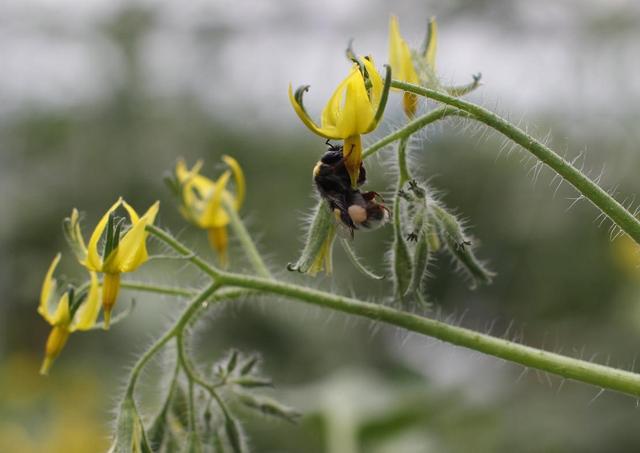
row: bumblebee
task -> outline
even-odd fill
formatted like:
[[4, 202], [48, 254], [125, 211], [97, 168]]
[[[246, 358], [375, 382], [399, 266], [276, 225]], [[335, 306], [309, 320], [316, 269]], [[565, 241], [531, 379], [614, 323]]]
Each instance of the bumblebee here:
[[331, 144], [327, 141], [329, 148], [315, 166], [313, 172], [313, 176], [316, 187], [321, 197], [326, 200], [337, 221], [348, 229], [352, 237], [355, 229], [373, 230], [383, 225], [389, 220], [390, 214], [389, 209], [377, 200], [383, 201], [381, 196], [375, 192], [361, 192], [359, 188], [366, 182], [366, 170], [361, 163], [357, 188], [351, 187], [350, 178], [344, 163], [343, 146]]

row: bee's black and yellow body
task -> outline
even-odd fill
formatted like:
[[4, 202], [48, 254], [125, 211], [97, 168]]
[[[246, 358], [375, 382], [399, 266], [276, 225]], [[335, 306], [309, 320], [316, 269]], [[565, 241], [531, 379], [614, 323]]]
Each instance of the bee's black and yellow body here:
[[378, 194], [374, 192], [361, 192], [358, 188], [366, 182], [366, 172], [364, 166], [361, 164], [357, 187], [353, 188], [344, 162], [343, 147], [338, 145], [330, 145], [329, 149], [316, 164], [313, 170], [313, 178], [319, 193], [328, 203], [337, 220], [347, 227], [353, 235], [354, 229], [372, 229], [385, 224], [389, 217], [389, 210], [383, 205], [376, 201]]

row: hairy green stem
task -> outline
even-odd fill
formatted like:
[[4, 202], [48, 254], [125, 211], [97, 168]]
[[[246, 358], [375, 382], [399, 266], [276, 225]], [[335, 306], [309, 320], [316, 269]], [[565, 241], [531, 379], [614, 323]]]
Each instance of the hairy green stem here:
[[[546, 351], [428, 318], [409, 313], [386, 306], [370, 303], [301, 286], [258, 277], [220, 271], [215, 271], [217, 282], [222, 286], [232, 286], [274, 294], [343, 312], [400, 327], [450, 343], [500, 358], [529, 367], [552, 373], [567, 378], [595, 385], [599, 387], [640, 397], [640, 375], [630, 372]], [[178, 243], [180, 248], [174, 248], [178, 253], [187, 248]], [[167, 243], [171, 248], [176, 240], [172, 238]], [[161, 240], [165, 235], [157, 235]]]
[[575, 187], [579, 193], [588, 199], [636, 242], [640, 244], [640, 221], [608, 193], [570, 163], [552, 150], [519, 128], [489, 110], [474, 104], [438, 91], [399, 81], [394, 80], [391, 86], [444, 103], [468, 114], [474, 119], [479, 121], [498, 131], [533, 154], [541, 161], [551, 168], [565, 180]]
[[640, 397], [640, 375], [630, 372], [538, 349], [457, 326], [391, 308], [386, 306], [375, 304], [286, 283], [238, 274], [223, 273], [220, 277], [221, 284], [253, 289], [307, 302], [316, 305], [382, 322], [436, 338], [440, 340], [520, 364], [526, 367], [542, 370], [567, 378], [591, 384], [603, 388], [621, 392]]
[[428, 125], [436, 121], [452, 115], [461, 116], [466, 116], [467, 114], [462, 111], [448, 107], [442, 107], [433, 110], [417, 118], [410, 122], [402, 128], [388, 135], [374, 143], [363, 151], [362, 156], [364, 160], [374, 154], [393, 142], [409, 136]]
[[211, 284], [195, 296], [169, 330], [163, 335], [142, 355], [134, 366], [130, 374], [126, 392], [126, 396], [132, 396], [140, 373], [144, 367], [154, 355], [158, 352], [190, 322], [193, 317], [201, 308], [204, 302], [208, 302], [212, 304], [224, 301], [235, 299], [249, 293], [245, 290], [239, 289], [233, 289], [216, 292], [220, 287], [219, 282], [212, 282]]
[[132, 290], [172, 296], [185, 297], [193, 297], [199, 293], [198, 290], [167, 286], [153, 284], [133, 281], [121, 281], [120, 287]]
[[266, 278], [272, 277], [248, 232], [244, 224], [233, 206], [226, 204], [225, 208], [230, 220], [230, 224], [244, 251], [249, 261], [257, 274]]
[[397, 190], [400, 191], [406, 182], [410, 180], [411, 178], [410, 172], [407, 163], [407, 146], [409, 139], [410, 135], [401, 138], [398, 147], [398, 170], [399, 170]]
[[169, 233], [154, 225], [147, 225], [145, 228], [147, 232], [151, 234], [172, 248], [178, 253], [183, 256], [202, 271], [215, 279], [219, 271], [214, 267], [198, 256], [191, 250], [176, 239]]

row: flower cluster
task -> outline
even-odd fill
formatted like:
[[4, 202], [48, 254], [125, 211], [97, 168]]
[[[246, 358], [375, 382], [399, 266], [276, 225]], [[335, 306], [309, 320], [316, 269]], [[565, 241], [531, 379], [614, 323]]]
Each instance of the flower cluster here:
[[[180, 212], [186, 220], [198, 227], [207, 231], [210, 244], [217, 254], [220, 264], [225, 268], [228, 263], [227, 249], [228, 245], [228, 235], [227, 228], [230, 222], [229, 214], [225, 205], [236, 212], [240, 210], [244, 200], [246, 187], [244, 173], [236, 160], [229, 156], [223, 156], [222, 159], [229, 169], [225, 171], [214, 181], [200, 174], [203, 162], [199, 161], [189, 170], [183, 160], [178, 161], [175, 171], [175, 179], [171, 182], [180, 201]], [[235, 181], [235, 191], [231, 192], [226, 188], [232, 174]]]
[[[121, 284], [121, 274], [133, 272], [149, 260], [147, 245], [148, 230], [154, 223], [159, 210], [159, 202], [155, 202], [142, 216], [127, 202], [120, 198], [103, 214], [86, 243], [80, 227], [80, 215], [77, 209], [73, 209], [70, 216], [63, 222], [65, 236], [77, 260], [90, 273], [88, 282], [78, 287], [69, 286], [68, 290], [57, 294], [57, 281], [52, 277], [62, 257], [57, 253], [46, 274], [42, 287], [38, 312], [52, 327], [45, 349], [45, 356], [41, 369], [41, 374], [47, 374], [54, 361], [62, 350], [71, 332], [91, 330], [98, 327], [98, 318], [102, 307], [102, 327], [107, 331], [110, 327], [113, 310], [116, 304]], [[217, 253], [222, 265], [228, 264], [227, 249], [228, 240], [227, 227], [230, 222], [230, 210], [238, 211], [243, 203], [245, 192], [245, 181], [243, 172], [237, 161], [228, 155], [222, 158], [228, 168], [215, 182], [199, 174], [202, 164], [201, 160], [189, 170], [183, 160], [178, 160], [172, 185], [180, 199], [180, 213], [190, 222], [200, 228], [207, 230], [212, 247]], [[235, 181], [235, 191], [227, 190], [228, 182], [232, 175]]]
[[[61, 254], [56, 255], [47, 272], [42, 287], [38, 311], [52, 327], [46, 346], [45, 357], [41, 370], [41, 374], [47, 374], [53, 362], [65, 345], [70, 333], [79, 330], [89, 330], [95, 327], [100, 308], [100, 298], [102, 302], [104, 330], [109, 328], [112, 310], [116, 302], [120, 284], [120, 274], [133, 271], [149, 259], [146, 247], [147, 225], [153, 224], [159, 208], [158, 201], [141, 217], [130, 205], [120, 198], [111, 207], [103, 216], [92, 233], [87, 247], [81, 232], [78, 212], [75, 208], [63, 224], [66, 237], [79, 262], [89, 271], [90, 279], [89, 284], [77, 288], [71, 287], [57, 298], [56, 308], [52, 309], [52, 303], [56, 298], [57, 281], [52, 277], [61, 258]], [[123, 206], [129, 217], [129, 224], [125, 224], [125, 218], [117, 218], [114, 211]], [[102, 283], [98, 281], [97, 273], [103, 273]]]

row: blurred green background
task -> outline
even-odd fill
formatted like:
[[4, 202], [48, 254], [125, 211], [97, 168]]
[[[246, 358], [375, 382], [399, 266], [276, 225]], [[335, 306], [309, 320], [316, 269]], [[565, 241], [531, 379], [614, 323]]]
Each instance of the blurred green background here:
[[[211, 258], [204, 235], [183, 223], [161, 178], [179, 157], [206, 160], [204, 174], [217, 175], [221, 154], [235, 155], [248, 175], [248, 198], [243, 212], [273, 270], [285, 279], [378, 301], [389, 293], [389, 283], [365, 281], [336, 248], [335, 277], [314, 279], [285, 272], [302, 245], [302, 224], [314, 203], [310, 169], [326, 147], [297, 121], [285, 95], [288, 83], [313, 85], [306, 102], [316, 113], [347, 69], [342, 52], [352, 36], [357, 49], [385, 62], [388, 16], [398, 14], [404, 36], [418, 47], [429, 15], [436, 15], [440, 26], [438, 70], [444, 82], [464, 83], [481, 70], [485, 85], [469, 98], [510, 117], [590, 173], [635, 210], [640, 158], [640, 60], [636, 57], [640, 33], [640, 5], [631, 1], [401, 1], [303, 2], [293, 1], [98, 2], [17, 0], [0, 2], [0, 290], [0, 452], [87, 452], [107, 449], [113, 414], [130, 365], [180, 309], [181, 300], [122, 292], [121, 307], [134, 297], [139, 302], [132, 316], [108, 332], [75, 333], [47, 379], [37, 374], [49, 326], [35, 313], [42, 279], [54, 253], [64, 251], [60, 274], [75, 282], [84, 276], [64, 243], [60, 222], [75, 206], [85, 213], [85, 234], [120, 194], [140, 210], [161, 199], [160, 223]], [[194, 342], [202, 365], [218, 360], [231, 347], [263, 353], [265, 370], [277, 385], [274, 395], [306, 413], [297, 427], [244, 413], [243, 420], [254, 452], [388, 452], [637, 451], [640, 445], [637, 400], [532, 371], [391, 328], [286, 301], [266, 298], [216, 309], [199, 325]], [[608, 224], [584, 200], [574, 204], [575, 193], [545, 169], [538, 175], [531, 159], [477, 125], [449, 119], [422, 132], [412, 146], [412, 168], [439, 191], [445, 203], [466, 218], [479, 245], [478, 253], [499, 274], [493, 285], [471, 291], [444, 256], [435, 261], [429, 292], [437, 316], [478, 330], [517, 339], [531, 345], [632, 370], [640, 337], [640, 277], [635, 246], [613, 238]], [[199, 285], [204, 281], [182, 264], [150, 263], [133, 276], [136, 280]], [[357, 236], [355, 246], [371, 266], [382, 271], [390, 228]], [[387, 150], [368, 163], [371, 189], [386, 193], [393, 185], [392, 152]], [[369, 138], [369, 143], [403, 122], [397, 94], [391, 101], [384, 125]], [[148, 394], [161, 392], [151, 375]], [[247, 267], [236, 257], [236, 269]]]

